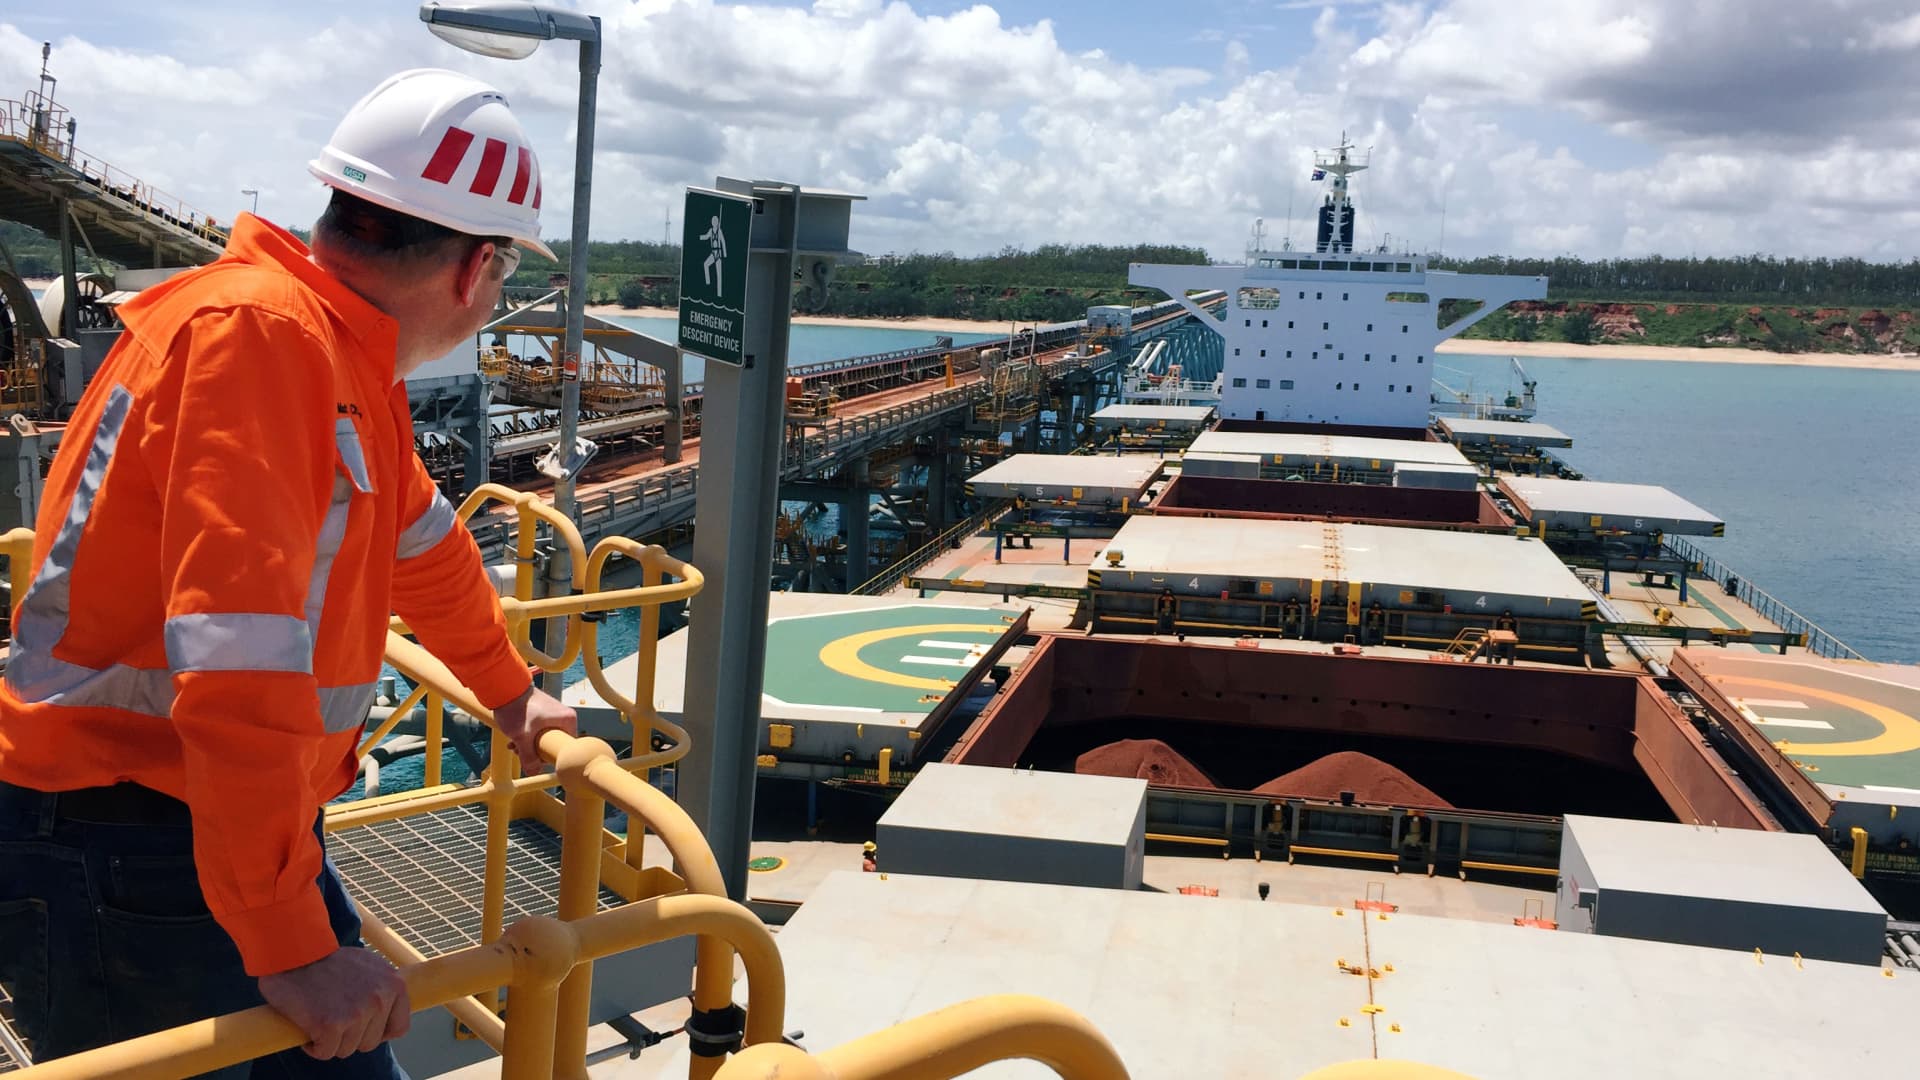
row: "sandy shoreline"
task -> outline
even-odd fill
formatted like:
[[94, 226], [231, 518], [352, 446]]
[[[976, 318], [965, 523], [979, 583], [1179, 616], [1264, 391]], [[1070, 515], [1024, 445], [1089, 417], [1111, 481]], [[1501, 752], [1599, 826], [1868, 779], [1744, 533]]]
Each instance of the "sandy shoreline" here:
[[1782, 353], [1750, 349], [1605, 344], [1601, 345], [1575, 345], [1553, 342], [1512, 342], [1477, 339], [1453, 339], [1440, 344], [1438, 353], [1546, 358], [1642, 360], [1865, 369], [1895, 371], [1920, 371], [1920, 355], [1810, 353]]
[[[1610, 344], [1581, 346], [1555, 342], [1509, 342], [1475, 339], [1453, 339], [1439, 345], [1439, 353], [1536, 358], [1603, 359], [1725, 363], [1905, 371], [1920, 371], [1920, 355], [1808, 353], [1780, 353], [1755, 349], [1678, 347]], [[795, 324], [902, 329], [939, 333], [973, 333], [1006, 335], [1009, 324], [976, 320], [924, 318], [881, 319], [835, 316], [794, 316]], [[677, 309], [655, 307], [628, 309], [613, 305], [590, 306], [589, 313], [602, 316], [630, 316], [677, 319]]]

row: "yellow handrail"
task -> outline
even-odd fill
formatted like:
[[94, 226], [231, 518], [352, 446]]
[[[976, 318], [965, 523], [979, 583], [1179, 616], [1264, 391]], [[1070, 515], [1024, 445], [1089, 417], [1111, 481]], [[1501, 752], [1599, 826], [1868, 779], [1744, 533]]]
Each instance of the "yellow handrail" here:
[[[689, 815], [636, 772], [681, 758], [688, 750], [687, 733], [657, 716], [651, 691], [661, 605], [695, 595], [705, 582], [698, 570], [656, 548], [618, 537], [602, 541], [588, 558], [574, 524], [522, 493], [484, 484], [461, 507], [462, 520], [489, 499], [513, 505], [522, 522], [515, 596], [502, 600], [519, 649], [558, 671], [585, 649], [588, 679], [633, 726], [636, 741], [650, 750], [622, 760], [605, 741], [547, 730], [539, 739], [539, 755], [556, 766], [552, 775], [517, 777], [518, 759], [496, 726], [486, 781], [474, 790], [439, 786], [436, 754], [423, 793], [328, 808], [328, 831], [476, 802], [488, 805], [482, 944], [429, 959], [371, 912], [361, 912], [364, 937], [399, 965], [415, 1009], [444, 1006], [502, 1057], [502, 1077], [584, 1077], [592, 959], [691, 934], [696, 938], [694, 997], [695, 1016], [723, 1014], [732, 1007], [735, 954], [749, 977], [739, 1055], [691, 1057], [689, 1080], [759, 1076], [948, 1077], [1004, 1058], [1037, 1058], [1069, 1077], [1108, 1080], [1127, 1076], [1109, 1044], [1076, 1013], [1039, 999], [1010, 996], [966, 1002], [813, 1057], [782, 1043], [786, 978], [770, 932], [748, 909], [728, 898], [716, 859]], [[40, 1064], [17, 1074], [22, 1080], [165, 1080], [205, 1072], [297, 1046], [305, 1035], [264, 1005]], [[558, 825], [562, 841], [557, 918], [529, 917], [503, 928], [508, 824], [518, 811]], [[450, 702], [492, 727], [492, 713], [396, 620], [387, 638], [386, 661], [417, 685], [360, 748], [364, 754], [422, 700], [427, 706], [429, 743], [437, 744], [443, 706]], [[583, 614], [636, 605], [644, 610], [635, 691], [632, 699], [614, 691], [599, 663], [595, 624]], [[573, 581], [585, 594], [533, 599], [533, 533], [544, 520], [573, 555]], [[27, 586], [34, 533], [19, 528], [0, 536], [16, 600]], [[536, 653], [525, 640], [531, 620], [567, 618], [568, 646], [556, 657]], [[607, 563], [616, 555], [641, 563], [642, 587], [598, 592]], [[645, 832], [661, 837], [679, 876], [655, 868], [638, 875]], [[625, 874], [629, 903], [597, 912], [604, 873]], [[624, 843], [607, 833], [602, 820], [608, 802], [626, 812], [632, 825]], [[651, 753], [654, 730], [667, 732], [675, 746]], [[513, 1009], [501, 1018], [498, 990], [511, 991]], [[564, 803], [545, 789], [564, 787]]]
[[1128, 1072], [1111, 1044], [1080, 1014], [1052, 1001], [1024, 995], [1001, 995], [971, 1000], [929, 1013], [815, 1055], [783, 1043], [760, 1043], [737, 1054], [718, 1074], [720, 1080], [948, 1080], [1000, 1060], [1031, 1059], [1045, 1064], [1066, 1080], [1127, 1080]]

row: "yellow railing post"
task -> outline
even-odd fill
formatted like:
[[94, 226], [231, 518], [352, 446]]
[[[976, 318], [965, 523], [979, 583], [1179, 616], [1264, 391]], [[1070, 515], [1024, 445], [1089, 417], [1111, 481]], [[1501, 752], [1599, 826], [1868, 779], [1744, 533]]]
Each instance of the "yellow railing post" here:
[[[606, 800], [584, 779], [588, 765], [598, 757], [613, 758], [612, 747], [597, 738], [576, 738], [556, 756], [555, 772], [566, 788], [556, 917], [569, 922], [585, 919], [596, 911], [600, 884], [599, 874]], [[576, 966], [560, 987], [552, 1072], [557, 1077], [585, 1077], [586, 1040], [593, 970], [591, 961]]]
[[535, 1080], [552, 1075], [559, 984], [576, 965], [580, 947], [572, 929], [558, 920], [534, 917], [516, 922], [502, 942], [510, 947], [513, 960], [512, 1014], [506, 1030], [501, 1077], [505, 1080]]

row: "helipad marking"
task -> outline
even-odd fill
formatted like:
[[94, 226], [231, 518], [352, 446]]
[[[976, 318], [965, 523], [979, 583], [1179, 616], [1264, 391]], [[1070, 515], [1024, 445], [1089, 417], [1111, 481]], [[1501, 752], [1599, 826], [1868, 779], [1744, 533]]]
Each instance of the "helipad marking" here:
[[933, 639], [926, 639], [917, 643], [919, 648], [936, 649], [950, 649], [968, 652], [983, 651], [987, 647], [981, 643], [975, 643], [948, 641]]
[[970, 668], [977, 662], [977, 658], [967, 657], [938, 657], [915, 655], [906, 655], [901, 658], [901, 663], [947, 667]]
[[890, 639], [947, 633], [1002, 633], [1004, 628], [983, 624], [949, 623], [877, 629], [849, 635], [830, 642], [820, 649], [819, 658], [823, 665], [841, 674], [868, 681], [923, 690], [944, 691], [951, 689], [954, 684], [948, 680], [919, 677], [887, 671], [867, 663], [859, 658], [860, 650], [871, 644]]
[[1815, 687], [1730, 675], [1725, 681], [1771, 690], [1791, 692], [1832, 702], [1865, 714], [1880, 722], [1884, 729], [1881, 734], [1865, 739], [1829, 743], [1807, 742], [1779, 742], [1774, 745], [1784, 754], [1812, 756], [1888, 756], [1920, 749], [1920, 721], [1905, 713], [1873, 702]]
[[1809, 706], [1803, 701], [1782, 699], [1746, 698], [1736, 698], [1739, 703], [1753, 708], [1782, 709], [1805, 709]]
[[1827, 721], [1796, 718], [1788, 718], [1761, 716], [1756, 716], [1752, 718], [1755, 723], [1780, 727], [1796, 728], [1818, 730], [1834, 730], [1834, 725]]

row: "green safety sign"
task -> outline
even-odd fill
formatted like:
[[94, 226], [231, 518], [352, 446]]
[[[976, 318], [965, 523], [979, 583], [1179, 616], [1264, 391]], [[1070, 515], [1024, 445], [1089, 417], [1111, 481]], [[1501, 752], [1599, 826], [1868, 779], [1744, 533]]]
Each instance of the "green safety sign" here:
[[679, 349], [722, 363], [742, 367], [746, 288], [752, 204], [748, 199], [689, 188], [685, 201], [679, 319]]

